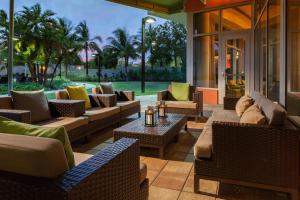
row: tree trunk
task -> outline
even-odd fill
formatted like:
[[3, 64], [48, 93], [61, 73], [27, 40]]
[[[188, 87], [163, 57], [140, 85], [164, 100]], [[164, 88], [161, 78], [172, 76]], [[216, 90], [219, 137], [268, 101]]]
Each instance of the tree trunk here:
[[31, 76], [31, 78], [33, 82], [37, 82], [36, 69], [34, 63], [29, 60], [27, 60], [28, 69], [29, 69]]
[[149, 62], [151, 63], [151, 81], [153, 81], [153, 76], [154, 70], [154, 66], [153, 62]]
[[129, 58], [126, 58], [125, 56], [125, 79], [127, 83], [128, 79], [128, 68], [129, 62]]
[[51, 76], [50, 87], [54, 88], [53, 87], [53, 82], [57, 69], [60, 64], [61, 66], [62, 58], [61, 56], [58, 60], [58, 62], [57, 62], [55, 67]]
[[86, 60], [85, 58], [86, 64], [86, 76], [90, 75], [89, 74], [89, 70], [88, 55], [88, 42], [86, 42], [85, 45], [85, 52]]
[[177, 61], [177, 57], [174, 53], [174, 60], [176, 69], [178, 65]]

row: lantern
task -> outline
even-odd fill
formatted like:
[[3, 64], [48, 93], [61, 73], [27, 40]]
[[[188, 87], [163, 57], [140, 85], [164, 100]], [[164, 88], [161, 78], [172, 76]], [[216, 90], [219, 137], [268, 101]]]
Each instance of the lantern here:
[[158, 106], [158, 116], [159, 118], [163, 118], [166, 117], [166, 108], [165, 101], [160, 101], [159, 105]]
[[155, 112], [153, 107], [148, 107], [148, 108], [145, 112], [145, 126], [151, 127], [155, 126]]

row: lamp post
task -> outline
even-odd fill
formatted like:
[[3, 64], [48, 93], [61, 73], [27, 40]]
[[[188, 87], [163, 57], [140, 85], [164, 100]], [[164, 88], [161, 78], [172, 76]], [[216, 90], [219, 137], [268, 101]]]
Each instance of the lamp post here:
[[100, 54], [98, 53], [96, 54], [92, 54], [92, 58], [93, 57], [97, 58], [98, 72], [98, 82], [100, 83], [101, 69], [100, 58]]
[[141, 47], [142, 53], [141, 51], [142, 55], [141, 62], [142, 62], [141, 67], [141, 92], [144, 93], [145, 91], [145, 24], [148, 23], [153, 23], [157, 20], [155, 18], [148, 16], [142, 19], [142, 34]]

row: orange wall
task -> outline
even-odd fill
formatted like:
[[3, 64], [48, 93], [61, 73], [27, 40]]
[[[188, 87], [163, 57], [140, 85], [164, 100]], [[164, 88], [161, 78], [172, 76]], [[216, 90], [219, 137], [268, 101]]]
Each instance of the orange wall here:
[[207, 0], [207, 4], [205, 5], [200, 2], [200, 0], [187, 0], [185, 6], [185, 11], [188, 12], [196, 12], [204, 8], [211, 8], [220, 6], [225, 5], [236, 3], [245, 2], [249, 0]]
[[197, 87], [197, 91], [202, 91], [203, 93], [203, 103], [206, 104], [213, 105], [217, 105], [218, 103], [219, 94], [218, 89], [212, 88]]

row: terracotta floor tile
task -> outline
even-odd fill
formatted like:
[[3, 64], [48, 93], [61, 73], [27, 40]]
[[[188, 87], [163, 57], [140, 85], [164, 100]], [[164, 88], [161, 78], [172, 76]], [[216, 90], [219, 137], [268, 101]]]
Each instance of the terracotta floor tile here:
[[146, 157], [142, 156], [140, 156], [140, 161], [142, 161], [146, 159]]
[[[200, 183], [200, 188], [199, 188], [201, 192], [210, 194], [215, 195], [217, 194], [218, 184], [218, 182], [214, 181], [206, 180], [202, 180], [201, 178]], [[194, 190], [194, 178], [193, 176], [189, 176], [187, 180], [183, 189], [183, 191], [188, 192], [193, 192]]]
[[149, 200], [177, 200], [179, 196], [180, 192], [175, 190], [173, 190], [162, 188], [151, 186], [150, 185], [149, 192]]
[[147, 177], [149, 180], [149, 181], [150, 186], [157, 177], [160, 171], [154, 170], [147, 170]]
[[209, 196], [198, 194], [187, 192], [183, 192], [179, 195], [181, 196], [177, 199], [179, 200], [215, 200], [215, 197], [211, 197]]
[[154, 186], [166, 188], [176, 190], [182, 190], [183, 187], [187, 179], [188, 175], [189, 174], [185, 174], [176, 172], [172, 172], [162, 171], [155, 180], [152, 184]]
[[189, 174], [191, 169], [193, 165], [192, 163], [183, 162], [179, 161], [169, 161], [163, 170], [165, 172], [174, 172], [176, 173], [187, 174], [185, 175]]
[[147, 166], [147, 169], [152, 170], [160, 171], [166, 164], [168, 162], [165, 160], [160, 159], [156, 158], [153, 158], [147, 157], [143, 160], [143, 164], [144, 162]]

